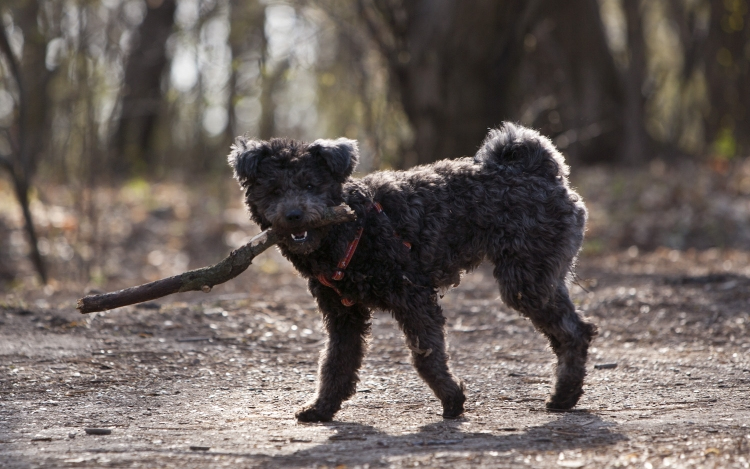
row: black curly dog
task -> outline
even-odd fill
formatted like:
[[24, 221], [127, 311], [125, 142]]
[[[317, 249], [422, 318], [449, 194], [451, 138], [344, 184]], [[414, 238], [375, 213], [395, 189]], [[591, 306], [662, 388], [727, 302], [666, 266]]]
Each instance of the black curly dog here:
[[[279, 249], [306, 279], [323, 315], [328, 341], [320, 359], [317, 397], [295, 414], [299, 421], [330, 421], [346, 399], [354, 394], [370, 328], [371, 309], [391, 311], [404, 333], [416, 369], [442, 403], [444, 418], [456, 418], [464, 412], [464, 387], [449, 371], [445, 342], [445, 318], [438, 302], [438, 290], [459, 284], [461, 273], [477, 267], [485, 258], [492, 262], [503, 302], [529, 318], [548, 339], [557, 357], [557, 380], [554, 393], [546, 404], [549, 409], [571, 409], [581, 397], [587, 351], [596, 329], [578, 316], [568, 294], [567, 283], [582, 243], [587, 213], [581, 198], [567, 185], [568, 166], [550, 141], [533, 130], [507, 123], [490, 132], [476, 156], [442, 161], [404, 171], [380, 171], [359, 179], [350, 178], [359, 158], [357, 142], [344, 138], [306, 143], [284, 139], [261, 141], [238, 138], [228, 159], [244, 191], [252, 219], [264, 229], [271, 228], [284, 236]], [[321, 209], [346, 203], [357, 213], [357, 221], [318, 229], [307, 228], [320, 217]]]

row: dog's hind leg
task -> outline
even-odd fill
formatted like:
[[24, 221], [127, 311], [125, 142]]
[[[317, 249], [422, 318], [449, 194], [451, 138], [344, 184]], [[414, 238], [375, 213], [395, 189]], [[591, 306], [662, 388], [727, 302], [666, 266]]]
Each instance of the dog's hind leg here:
[[356, 384], [359, 380], [358, 371], [361, 366], [366, 347], [366, 338], [370, 330], [369, 320], [371, 315], [368, 309], [358, 304], [347, 307], [343, 306], [339, 297], [331, 290], [319, 285], [311, 286], [323, 316], [323, 321], [328, 337], [325, 349], [321, 352], [318, 375], [318, 388], [316, 398], [295, 414], [298, 421], [307, 422], [331, 421], [334, 415], [340, 408], [343, 401], [353, 396], [356, 390]]
[[596, 333], [596, 327], [592, 324], [584, 322], [576, 311], [569, 296], [567, 288], [564, 283], [560, 282], [554, 296], [542, 311], [532, 317], [532, 322], [548, 338], [557, 358], [556, 381], [554, 393], [546, 404], [547, 408], [555, 410], [564, 410], [574, 407], [583, 393], [583, 386], [588, 349], [591, 342]]
[[403, 301], [393, 309], [394, 316], [404, 332], [407, 344], [411, 351], [413, 365], [424, 380], [443, 404], [443, 418], [456, 418], [464, 412], [465, 397], [463, 383], [459, 384], [450, 371], [448, 365], [448, 357], [445, 347], [445, 318], [434, 294], [430, 291], [415, 288], [399, 298]]
[[539, 298], [532, 289], [526, 289], [511, 281], [499, 271], [500, 264], [496, 267], [495, 276], [499, 279], [502, 299], [508, 305], [519, 311], [531, 320], [534, 326], [547, 337], [552, 348], [557, 357], [556, 380], [554, 393], [546, 404], [548, 409], [565, 410], [574, 407], [583, 393], [583, 386], [588, 347], [596, 332], [596, 326], [583, 321], [575, 309], [563, 280], [559, 280], [557, 285], [549, 298]]

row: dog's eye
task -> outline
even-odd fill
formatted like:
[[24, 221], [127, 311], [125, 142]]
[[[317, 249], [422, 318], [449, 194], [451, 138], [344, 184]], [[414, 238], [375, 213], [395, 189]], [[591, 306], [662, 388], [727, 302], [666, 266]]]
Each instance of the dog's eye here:
[[313, 189], [313, 185], [311, 183], [307, 183], [305, 186], [306, 190], [311, 190]]

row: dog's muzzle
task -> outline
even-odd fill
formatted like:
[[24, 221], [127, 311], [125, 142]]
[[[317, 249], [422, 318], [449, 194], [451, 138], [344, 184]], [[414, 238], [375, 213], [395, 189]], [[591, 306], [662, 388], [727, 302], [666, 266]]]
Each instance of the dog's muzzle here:
[[[295, 225], [299, 225], [302, 221], [304, 217], [304, 212], [299, 208], [293, 208], [286, 211], [284, 215], [284, 219], [287, 224], [292, 226]], [[299, 231], [297, 232], [292, 232], [290, 236], [291, 236], [293, 242], [297, 243], [301, 243], [305, 242], [308, 238], [308, 231]]]

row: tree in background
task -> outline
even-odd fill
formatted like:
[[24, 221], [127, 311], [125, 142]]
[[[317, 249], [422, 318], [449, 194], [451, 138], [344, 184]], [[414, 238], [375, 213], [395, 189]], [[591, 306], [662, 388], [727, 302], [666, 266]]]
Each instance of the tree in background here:
[[53, 5], [42, 15], [36, 1], [19, 1], [12, 5], [15, 9], [15, 20], [14, 27], [18, 27], [24, 40], [23, 45], [20, 49], [20, 58], [16, 56], [4, 23], [0, 17], [0, 52], [4, 60], [3, 89], [14, 90], [15, 112], [11, 113], [7, 125], [2, 128], [4, 140], [9, 150], [9, 155], [0, 155], [0, 162], [7, 171], [13, 182], [15, 195], [21, 207], [29, 240], [31, 260], [43, 283], [47, 280], [46, 268], [39, 251], [36, 233], [29, 205], [29, 194], [33, 177], [49, 139], [50, 108], [47, 87], [52, 75], [46, 64], [47, 32], [42, 25], [46, 23], [54, 32], [54, 21], [59, 18], [59, 10]]
[[120, 110], [111, 144], [112, 154], [110, 163], [116, 172], [125, 174], [155, 169], [156, 150], [153, 139], [164, 109], [162, 83], [168, 64], [166, 45], [174, 26], [175, 0], [147, 0], [143, 19], [129, 42], [130, 52], [126, 60], [121, 96]]
[[[656, 156], [712, 154], [735, 155], [748, 151], [747, 0], [587, 0], [518, 2], [507, 0], [413, 0], [299, 0], [295, 2], [219, 0], [114, 0], [104, 3], [50, 1], [16, 0], [3, 13], [25, 45], [18, 65], [34, 78], [28, 84], [42, 91], [28, 95], [28, 132], [45, 134], [29, 140], [30, 165], [34, 168], [46, 144], [50, 174], [69, 180], [91, 180], [91, 174], [127, 176], [134, 170], [161, 176], [176, 170], [188, 173], [223, 168], [215, 154], [223, 154], [235, 134], [250, 133], [265, 138], [277, 135], [305, 138], [346, 135], [362, 140], [365, 160], [400, 167], [474, 153], [487, 129], [505, 120], [516, 120], [549, 134], [574, 162], [639, 165]], [[67, 70], [53, 81], [57, 68]]]
[[596, 0], [572, 0], [568, 2], [541, 0], [526, 2], [503, 1], [441, 2], [419, 1], [359, 0], [361, 16], [386, 59], [392, 79], [414, 130], [413, 152], [405, 157], [403, 166], [474, 153], [487, 129], [505, 120], [521, 120], [560, 137], [558, 142], [574, 159], [585, 162], [619, 162], [636, 165], [648, 158], [649, 139], [645, 130], [643, 115], [645, 97], [640, 93], [645, 74], [645, 49], [637, 1], [625, 0], [628, 23], [629, 66], [622, 73], [618, 71], [606, 41], [606, 35]]
[[[722, 155], [747, 154], [748, 106], [748, 9], [746, 0], [662, 0], [648, 3], [641, 0], [501, 1], [490, 2], [359, 0], [360, 16], [385, 59], [395, 88], [414, 132], [412, 151], [405, 154], [402, 166], [473, 153], [484, 129], [507, 119], [533, 125], [552, 137], [573, 161], [587, 163], [615, 163], [636, 166], [657, 156], [668, 157], [705, 152]], [[681, 63], [684, 73], [674, 73]]]
[[230, 28], [228, 41], [231, 51], [232, 61], [228, 86], [227, 113], [226, 140], [231, 143], [239, 132], [236, 116], [236, 105], [240, 96], [252, 94], [251, 86], [247, 83], [241, 84], [241, 69], [245, 64], [254, 62], [261, 67], [266, 62], [267, 50], [267, 40], [265, 32], [265, 6], [256, 0], [230, 0], [229, 7]]
[[483, 139], [488, 127], [512, 117], [513, 95], [519, 91], [519, 67], [523, 53], [523, 41], [528, 29], [537, 17], [540, 1], [525, 2], [482, 0], [468, 2], [419, 0], [415, 1], [359, 0], [360, 13], [371, 35], [384, 57], [390, 73], [391, 80], [414, 131], [413, 151], [407, 153], [400, 165], [404, 167], [473, 153]]
[[750, 18], [747, 0], [710, 1], [710, 19], [703, 60], [705, 69], [705, 79], [708, 85], [708, 108], [706, 112], [706, 141], [712, 145], [712, 153], [725, 158], [730, 158], [739, 154], [747, 155], [750, 148]]
[[[519, 120], [554, 138], [556, 144], [574, 161], [585, 163], [617, 162], [634, 164], [646, 159], [642, 152], [629, 150], [626, 143], [633, 140], [628, 131], [626, 115], [630, 109], [625, 86], [630, 75], [619, 71], [607, 43], [606, 32], [596, 0], [572, 0], [568, 2], [545, 2], [540, 14], [526, 35], [521, 46], [524, 54], [521, 69], [523, 91], [515, 96], [513, 111], [506, 119]], [[632, 127], [633, 131], [642, 130], [642, 123], [635, 122]]]

